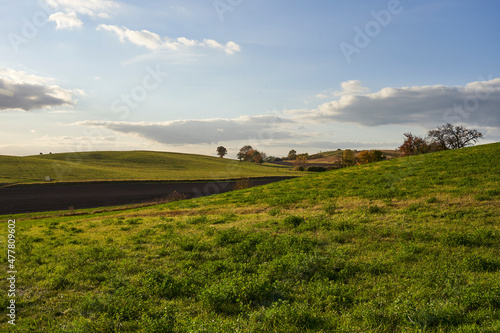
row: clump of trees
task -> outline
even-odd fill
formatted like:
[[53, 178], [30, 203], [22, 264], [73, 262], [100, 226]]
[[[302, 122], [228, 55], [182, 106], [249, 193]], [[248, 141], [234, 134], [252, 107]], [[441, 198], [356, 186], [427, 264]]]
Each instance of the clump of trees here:
[[373, 150], [371, 151], [363, 151], [359, 153], [357, 158], [358, 162], [358, 164], [366, 164], [385, 160], [386, 158], [381, 151], [377, 150]]
[[385, 160], [386, 158], [381, 151], [377, 150], [365, 151], [360, 151], [356, 157], [356, 152], [349, 149], [343, 151], [341, 159], [341, 167], [347, 167], [356, 165], [365, 164], [381, 161]]
[[263, 152], [260, 152], [257, 150], [248, 145], [246, 145], [241, 148], [237, 155], [237, 157], [241, 163], [242, 161], [249, 162], [250, 162], [262, 164], [268, 156]]
[[453, 126], [450, 122], [435, 129], [429, 130], [426, 138], [414, 135], [411, 133], [405, 133], [404, 135], [406, 139], [399, 149], [403, 154], [405, 156], [415, 155], [438, 151], [453, 149], [458, 149], [473, 145], [481, 138], [483, 138], [483, 134], [474, 129], [468, 129], [462, 126]]

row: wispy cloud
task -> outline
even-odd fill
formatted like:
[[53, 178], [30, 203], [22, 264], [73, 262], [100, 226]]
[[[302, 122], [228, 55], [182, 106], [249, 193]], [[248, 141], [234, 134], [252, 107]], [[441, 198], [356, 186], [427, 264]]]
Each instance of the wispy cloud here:
[[60, 10], [69, 13], [73, 12], [74, 13], [86, 15], [93, 17], [107, 18], [120, 6], [117, 2], [109, 0], [46, 0], [46, 3], [51, 7], [56, 10]]
[[118, 3], [110, 0], [44, 0], [56, 13], [50, 15], [48, 21], [56, 23], [56, 30], [72, 30], [75, 28], [80, 28], [84, 25], [82, 21], [77, 15], [86, 15], [95, 18], [109, 18], [120, 6]]
[[155, 33], [145, 30], [137, 31], [126, 28], [113, 25], [108, 25], [102, 24], [97, 27], [97, 31], [101, 30], [110, 32], [116, 35], [121, 42], [129, 42], [137, 46], [141, 46], [151, 50], [166, 50], [177, 51], [197, 47], [202, 47], [222, 50], [229, 56], [241, 51], [241, 47], [239, 45], [232, 41], [223, 44], [211, 39], [205, 39], [202, 41], [194, 40], [183, 37], [174, 38], [166, 37], [162, 37]]
[[160, 122], [124, 122], [102, 121], [86, 121], [75, 123], [78, 125], [101, 127], [121, 133], [135, 135], [164, 144], [176, 145], [191, 144], [212, 144], [224, 141], [233, 141], [255, 139], [261, 136], [266, 139], [280, 140], [298, 138], [293, 132], [288, 131], [281, 126], [294, 123], [290, 120], [278, 117], [268, 116], [245, 116], [234, 119], [217, 119], [187, 120]]
[[56, 29], [67, 29], [71, 30], [74, 28], [81, 28], [83, 24], [83, 22], [77, 17], [76, 13], [72, 12], [67, 14], [60, 12], [50, 15], [48, 20], [52, 22], [55, 22], [57, 26]]
[[27, 111], [35, 109], [49, 108], [59, 106], [70, 106], [75, 103], [74, 98], [75, 95], [83, 95], [83, 91], [75, 91], [62, 88], [54, 84], [54, 79], [31, 75], [21, 71], [17, 71], [10, 69], [0, 68], [0, 110], [17, 109]]
[[482, 126], [500, 126], [500, 78], [484, 81], [472, 82], [464, 86], [457, 86], [453, 87], [441, 85], [404, 87], [400, 88], [386, 87], [377, 92], [365, 94], [366, 90], [354, 81], [349, 81], [343, 84], [344, 91], [338, 94], [341, 97], [337, 100], [322, 104], [316, 110], [298, 110], [288, 112], [299, 121], [312, 121], [319, 122], [330, 121], [356, 123], [367, 126], [373, 126], [397, 124], [432, 126], [446, 122], [459, 122]]

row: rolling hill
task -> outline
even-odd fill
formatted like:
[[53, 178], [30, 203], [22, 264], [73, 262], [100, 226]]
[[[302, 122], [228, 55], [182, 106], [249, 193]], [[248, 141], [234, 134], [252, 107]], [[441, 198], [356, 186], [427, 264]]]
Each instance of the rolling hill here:
[[57, 181], [100, 181], [123, 180], [173, 180], [218, 179], [245, 177], [280, 176], [293, 175], [287, 168], [276, 166], [256, 165], [248, 163], [239, 163], [238, 161], [200, 155], [139, 151], [131, 152], [95, 152], [73, 153], [41, 155], [24, 157], [0, 156], [0, 183], [15, 183], [44, 182], [46, 175]]
[[[85, 215], [32, 217], [25, 215], [7, 217], [16, 219], [16, 268], [18, 272], [18, 320], [14, 332], [401, 332], [500, 332], [500, 143], [493, 144], [399, 159], [327, 172], [219, 195], [118, 212], [103, 212]], [[0, 293], [0, 302], [4, 318], [9, 300], [7, 293]], [[9, 325], [3, 320], [0, 327], [6, 329]]]

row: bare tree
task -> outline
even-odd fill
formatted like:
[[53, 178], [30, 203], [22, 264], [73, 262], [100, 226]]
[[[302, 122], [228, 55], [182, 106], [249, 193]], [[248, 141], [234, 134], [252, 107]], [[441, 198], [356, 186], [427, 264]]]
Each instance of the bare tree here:
[[481, 138], [483, 138], [483, 134], [478, 131], [474, 129], [468, 129], [461, 126], [454, 126], [449, 123], [432, 130], [428, 131], [428, 136], [433, 144], [437, 146], [442, 150], [453, 149], [458, 149], [473, 145]]

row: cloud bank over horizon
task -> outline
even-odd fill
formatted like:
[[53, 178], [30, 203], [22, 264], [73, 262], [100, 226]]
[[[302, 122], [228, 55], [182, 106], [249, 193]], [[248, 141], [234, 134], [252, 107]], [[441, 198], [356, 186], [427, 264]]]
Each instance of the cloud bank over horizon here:
[[112, 121], [86, 121], [75, 123], [79, 125], [97, 127], [101, 127], [124, 134], [139, 136], [159, 143], [173, 145], [194, 144], [217, 144], [223, 141], [255, 140], [285, 140], [297, 138], [296, 134], [289, 130], [282, 128], [282, 125], [293, 124], [293, 121], [285, 118], [270, 116], [243, 116], [235, 119], [218, 119], [184, 120], [160, 122], [134, 122]]
[[[267, 146], [285, 146], [289, 144], [312, 147], [315, 142], [317, 147], [331, 146], [333, 141], [310, 141], [311, 139], [327, 140], [332, 134], [335, 138], [337, 133], [324, 133], [329, 125], [339, 130], [347, 122], [362, 129], [383, 126], [408, 126], [421, 128], [427, 130], [448, 122], [479, 126], [490, 134], [500, 127], [500, 78], [484, 81], [476, 81], [463, 86], [450, 87], [442, 85], [405, 87], [399, 88], [387, 87], [371, 94], [368, 88], [361, 86], [361, 81], [352, 80], [341, 83], [342, 91], [336, 91], [331, 95], [338, 96], [338, 100], [322, 104], [315, 109], [287, 110], [276, 116], [261, 115], [257, 116], [244, 116], [234, 119], [206, 119], [157, 122], [95, 121], [85, 121], [76, 123], [79, 125], [105, 128], [121, 134], [137, 136], [162, 144], [175, 145], [199, 145], [214, 144], [226, 141], [243, 141], [260, 137], [272, 139], [265, 142]], [[362, 142], [348, 141], [349, 145], [364, 146]], [[389, 146], [385, 140], [373, 146]], [[322, 131], [315, 127], [320, 124], [324, 125]]]
[[328, 121], [360, 124], [366, 126], [395, 125], [419, 125], [424, 127], [433, 126], [448, 122], [455, 123], [462, 123], [480, 126], [491, 126], [500, 127], [500, 78], [496, 78], [485, 81], [475, 81], [463, 86], [452, 87], [443, 85], [403, 87], [399, 88], [387, 87], [373, 93], [367, 93], [370, 89], [359, 86], [360, 81], [353, 80], [342, 83], [343, 91], [334, 93], [341, 98], [323, 104], [314, 110], [289, 111], [297, 121], [324, 122]]

